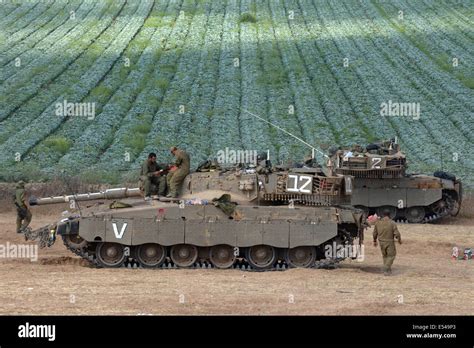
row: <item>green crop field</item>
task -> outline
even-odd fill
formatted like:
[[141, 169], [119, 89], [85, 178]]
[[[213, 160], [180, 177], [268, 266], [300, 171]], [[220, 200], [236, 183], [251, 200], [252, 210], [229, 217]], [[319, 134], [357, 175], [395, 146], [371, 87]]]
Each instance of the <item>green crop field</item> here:
[[79, 175], [85, 180], [116, 183], [133, 177], [149, 151], [157, 152], [161, 162], [171, 161], [168, 146], [177, 145], [190, 152], [193, 166], [226, 148], [269, 151], [273, 162], [298, 161], [311, 152], [309, 148], [267, 122], [277, 125], [313, 146], [324, 150], [333, 145], [367, 144], [375, 140], [397, 137], [408, 157], [410, 170], [429, 174], [438, 169], [450, 171], [472, 185], [474, 166], [474, 3], [469, 0], [432, 1], [330, 0], [127, 0], [81, 0], [25, 1], [0, 0], [0, 181], [46, 180], [62, 174]]

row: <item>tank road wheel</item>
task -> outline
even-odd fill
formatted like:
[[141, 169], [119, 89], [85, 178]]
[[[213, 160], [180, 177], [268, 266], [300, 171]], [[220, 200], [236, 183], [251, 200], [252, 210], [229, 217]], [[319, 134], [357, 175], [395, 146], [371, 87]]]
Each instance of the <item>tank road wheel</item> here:
[[166, 249], [161, 245], [153, 243], [147, 243], [149, 244], [138, 245], [136, 252], [136, 257], [141, 266], [145, 268], [155, 268], [160, 266], [165, 261], [166, 257]]
[[433, 204], [432, 209], [434, 213], [438, 215], [442, 215], [445, 214], [448, 208], [448, 206], [447, 202], [443, 199], [441, 199]]
[[105, 242], [107, 243], [98, 243], [96, 250], [96, 254], [97, 260], [101, 266], [111, 268], [117, 268], [122, 266], [125, 261], [127, 257], [123, 245], [116, 243], [111, 243]]
[[187, 244], [178, 244], [180, 245], [175, 245], [171, 247], [170, 254], [171, 259], [178, 267], [182, 267], [184, 268], [192, 266], [197, 260], [198, 256], [198, 249], [196, 246]]
[[229, 268], [234, 264], [236, 258], [234, 254], [234, 248], [229, 245], [218, 245], [211, 247], [209, 257], [212, 264], [218, 268], [222, 269]]
[[71, 248], [77, 250], [82, 249], [89, 243], [77, 234], [67, 234], [62, 236], [64, 242]]
[[422, 222], [425, 216], [425, 211], [424, 207], [420, 206], [413, 206], [415, 207], [411, 207], [406, 210], [406, 217], [409, 223], [418, 223]]
[[456, 200], [452, 199], [450, 200], [452, 200], [449, 205], [449, 214], [454, 217], [458, 215], [460, 211], [461, 207], [460, 202]]
[[251, 266], [257, 269], [267, 269], [272, 267], [275, 262], [277, 257], [276, 250], [272, 246], [264, 245], [256, 245], [258, 246], [253, 246], [247, 249], [246, 256], [247, 260]]
[[392, 206], [381, 206], [376, 209], [376, 212], [379, 217], [383, 217], [385, 212], [389, 212], [389, 215], [390, 219], [395, 219], [397, 211], [396, 207]]
[[285, 259], [289, 266], [292, 267], [306, 268], [311, 267], [316, 259], [316, 248], [311, 246], [301, 246], [285, 250]]

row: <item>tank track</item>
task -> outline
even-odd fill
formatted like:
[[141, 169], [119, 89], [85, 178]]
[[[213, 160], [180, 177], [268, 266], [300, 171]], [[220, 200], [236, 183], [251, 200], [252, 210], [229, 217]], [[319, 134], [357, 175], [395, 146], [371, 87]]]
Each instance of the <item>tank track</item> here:
[[23, 230], [24, 237], [27, 242], [29, 240], [37, 242], [40, 249], [52, 246], [54, 243], [56, 238], [54, 233], [51, 233], [51, 229], [56, 227], [53, 225], [47, 225], [36, 230], [32, 230], [29, 226]]
[[[449, 213], [444, 214], [428, 213], [420, 223], [432, 223], [437, 221], [447, 216], [449, 216]], [[408, 222], [407, 218], [403, 217], [399, 217], [394, 220], [394, 221], [398, 223], [404, 223], [408, 224], [411, 222]]]
[[[427, 206], [431, 211], [427, 213], [423, 219], [420, 223], [433, 223], [439, 220], [449, 216], [456, 216], [457, 214], [453, 215], [451, 212], [455, 204], [457, 203], [459, 204], [458, 213], [460, 208], [460, 202], [456, 202], [455, 200], [447, 198], [443, 200], [445, 200], [448, 207], [443, 211], [439, 213], [436, 213], [434, 208], [438, 202], [436, 202], [428, 206]], [[398, 223], [410, 223], [406, 217], [398, 216], [393, 220]], [[397, 210], [397, 215], [402, 213], [398, 208]], [[372, 207], [371, 212], [375, 214], [375, 209], [374, 211]]]
[[[280, 260], [274, 264], [273, 268], [263, 269], [254, 269], [245, 259], [237, 259], [233, 266], [228, 269], [235, 269], [243, 271], [259, 272], [276, 271], [284, 271], [292, 268], [284, 261]], [[63, 243], [69, 251], [73, 252], [76, 255], [86, 260], [94, 267], [99, 268], [103, 268], [98, 261], [94, 253], [89, 252], [86, 247], [79, 249], [72, 247], [62, 235]], [[177, 267], [168, 256], [166, 260], [160, 267], [154, 269], [218, 269], [212, 263], [205, 261], [198, 261], [191, 266], [186, 268]], [[335, 269], [338, 263], [344, 259], [322, 259], [320, 260], [316, 260], [312, 266], [307, 268], [314, 269]], [[134, 258], [129, 257], [120, 268], [126, 268], [133, 269], [144, 268]]]

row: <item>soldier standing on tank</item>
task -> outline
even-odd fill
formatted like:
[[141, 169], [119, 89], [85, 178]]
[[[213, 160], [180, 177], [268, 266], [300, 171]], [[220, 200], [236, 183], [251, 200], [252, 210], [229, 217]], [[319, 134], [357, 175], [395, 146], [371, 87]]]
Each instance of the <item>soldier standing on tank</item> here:
[[175, 157], [174, 170], [172, 169], [168, 175], [168, 181], [169, 191], [168, 198], [177, 198], [180, 187], [183, 182], [185, 178], [190, 172], [190, 158], [188, 154], [183, 150], [177, 148], [174, 146], [169, 149], [174, 157]]
[[389, 216], [391, 214], [388, 212], [384, 212], [384, 217], [380, 220], [375, 223], [373, 234], [373, 243], [376, 248], [377, 244], [377, 239], [380, 244], [384, 265], [384, 275], [388, 276], [392, 274], [391, 267], [395, 258], [396, 254], [395, 239], [397, 239], [399, 244], [402, 244], [401, 237], [396, 224]]
[[17, 218], [16, 222], [17, 228], [16, 227], [17, 233], [24, 233], [24, 231], [29, 225], [32, 219], [32, 214], [29, 208], [29, 205], [27, 201], [27, 196], [25, 188], [25, 184], [23, 181], [19, 181], [16, 186], [15, 198], [14, 202], [17, 209]]
[[141, 183], [144, 190], [145, 201], [151, 199], [152, 189], [152, 185], [158, 186], [158, 196], [164, 196], [166, 192], [166, 175], [165, 177], [166, 169], [161, 165], [156, 163], [156, 157], [157, 157], [155, 153], [150, 153], [147, 160], [142, 164], [140, 176]]

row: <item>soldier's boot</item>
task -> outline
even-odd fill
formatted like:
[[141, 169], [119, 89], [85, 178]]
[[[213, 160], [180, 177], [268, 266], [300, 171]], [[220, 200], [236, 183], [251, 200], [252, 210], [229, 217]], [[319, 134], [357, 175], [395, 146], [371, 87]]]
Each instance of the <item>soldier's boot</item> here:
[[396, 257], [391, 255], [387, 257], [386, 269], [387, 275], [391, 275], [392, 274], [392, 270], [391, 268], [395, 258]]
[[388, 276], [392, 274], [391, 266], [392, 266], [394, 260], [394, 256], [388, 255], [387, 255], [383, 257], [384, 264], [384, 268], [383, 268], [385, 277], [386, 276]]
[[29, 209], [27, 209], [25, 218], [23, 220], [23, 224], [22, 222], [21, 228], [19, 233], [24, 233], [26, 229], [27, 229], [30, 224], [32, 219], [32, 215]]
[[392, 272], [391, 268], [395, 259], [396, 255], [396, 249], [395, 244], [396, 243], [392, 242], [388, 245], [387, 252], [387, 257], [386, 255], [387, 261], [386, 266], [388, 275], [391, 275], [392, 273]]
[[383, 258], [383, 274], [386, 276], [390, 275], [388, 273], [388, 257], [384, 255]]
[[22, 225], [22, 221], [23, 219], [21, 217], [17, 216], [16, 225], [16, 232], [20, 234], [21, 233], [22, 233], [21, 229]]
[[168, 198], [177, 198], [178, 196], [178, 195], [175, 188], [174, 189], [170, 189], [170, 192], [165, 196]]

